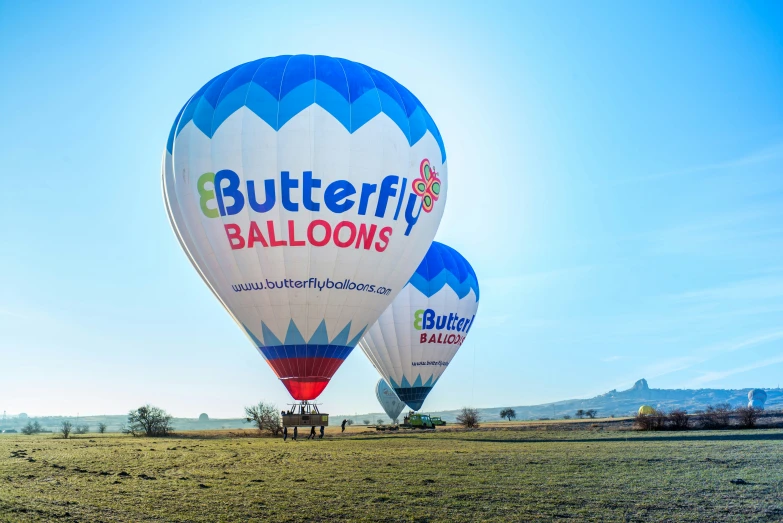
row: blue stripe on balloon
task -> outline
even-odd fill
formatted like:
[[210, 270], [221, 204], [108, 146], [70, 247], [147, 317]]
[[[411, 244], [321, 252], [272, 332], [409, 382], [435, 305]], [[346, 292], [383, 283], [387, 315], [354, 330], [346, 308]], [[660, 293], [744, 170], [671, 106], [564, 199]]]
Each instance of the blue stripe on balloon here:
[[295, 116], [313, 104], [315, 95], [315, 81], [308, 81], [292, 89], [287, 96], [280, 101], [278, 115], [275, 130], [279, 130], [282, 126]]
[[[416, 97], [400, 84], [381, 72], [355, 62], [323, 56], [298, 55], [294, 56], [287, 55], [261, 59], [238, 66], [212, 79], [200, 89], [183, 109], [175, 122], [176, 130], [168, 137], [167, 150], [172, 153], [174, 139], [190, 120], [210, 139], [223, 122], [239, 108], [246, 106], [275, 130], [312, 104], [317, 104], [332, 115], [352, 134], [382, 111], [399, 127], [412, 147], [430, 130], [441, 151], [442, 162], [446, 162], [446, 153], [442, 138], [432, 118]], [[314, 88], [302, 87], [313, 81]]]
[[445, 286], [451, 287], [460, 299], [464, 298], [473, 289], [477, 302], [479, 298], [479, 287], [476, 275], [473, 269], [464, 257], [452, 248], [438, 242], [433, 242], [424, 258], [408, 283], [427, 297], [431, 297]]
[[259, 349], [267, 360], [272, 360], [294, 358], [332, 358], [344, 360], [352, 351], [354, 347], [338, 345], [324, 345], [307, 344], [303, 345], [283, 345], [272, 347], [261, 346]]
[[322, 82], [320, 78], [316, 81], [315, 94], [315, 103], [324, 109], [342, 124], [345, 129], [350, 131], [350, 124], [351, 106], [345, 98], [336, 90], [330, 85]]

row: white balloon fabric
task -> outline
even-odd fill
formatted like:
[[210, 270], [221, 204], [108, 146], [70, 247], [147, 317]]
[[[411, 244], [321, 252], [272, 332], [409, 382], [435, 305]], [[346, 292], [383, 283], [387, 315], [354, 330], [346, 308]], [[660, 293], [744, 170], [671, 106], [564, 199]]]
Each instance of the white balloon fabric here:
[[164, 154], [162, 176], [165, 206], [179, 243], [208, 287], [254, 344], [296, 400], [316, 399], [367, 329], [405, 285], [433, 239], [443, 212], [448, 187], [445, 149], [439, 131], [423, 106], [409, 91], [388, 76], [362, 64], [324, 56], [299, 55], [265, 58], [236, 67], [212, 79], [190, 98], [175, 119]]
[[387, 415], [393, 422], [397, 422], [400, 414], [405, 407], [405, 403], [400, 400], [392, 389], [382, 377], [376, 385], [376, 397]]
[[364, 336], [360, 343], [361, 348], [381, 375], [391, 386], [399, 398], [414, 410], [419, 410], [425, 399], [464, 341], [474, 321], [479, 302], [479, 287], [475, 272], [465, 258], [452, 248], [434, 241], [407, 285]]

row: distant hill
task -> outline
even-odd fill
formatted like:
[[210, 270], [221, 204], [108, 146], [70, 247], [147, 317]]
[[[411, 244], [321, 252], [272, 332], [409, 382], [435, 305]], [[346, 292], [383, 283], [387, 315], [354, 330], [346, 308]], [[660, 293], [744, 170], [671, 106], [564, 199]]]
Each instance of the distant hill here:
[[[32, 417], [28, 418], [10, 417], [4, 421], [0, 420], [0, 431], [10, 429], [20, 430], [28, 421], [38, 421], [43, 428], [56, 433], [63, 420], [69, 420], [75, 425], [87, 424], [92, 432], [97, 432], [98, 423], [106, 423], [108, 432], [119, 432], [122, 426], [127, 423], [127, 415], [97, 415], [92, 416], [69, 417], [61, 416]], [[174, 418], [172, 424], [176, 431], [232, 429], [241, 428], [253, 428], [250, 424], [246, 423], [244, 418], [232, 419], [209, 419], [201, 421], [196, 418]]]
[[[566, 415], [573, 416], [577, 410], [596, 409], [600, 417], [634, 415], [641, 405], [647, 404], [660, 409], [669, 410], [680, 408], [692, 413], [720, 403], [728, 403], [733, 406], [748, 405], [747, 395], [751, 388], [734, 390], [716, 389], [650, 389], [646, 379], [640, 379], [630, 389], [622, 391], [613, 390], [590, 399], [575, 399], [531, 406], [507, 406], [515, 410], [518, 419], [561, 418]], [[783, 409], [783, 389], [765, 389], [768, 396], [765, 406], [767, 410]], [[479, 409], [484, 420], [499, 419], [499, 411], [506, 406]], [[460, 410], [451, 410], [430, 413], [441, 416], [447, 421], [453, 421]]]
[[[516, 411], [517, 419], [549, 419], [562, 418], [566, 415], [573, 417], [577, 410], [597, 409], [599, 417], [634, 415], [643, 403], [666, 411], [681, 407], [691, 413], [719, 403], [728, 403], [733, 406], [746, 405], [749, 388], [733, 390], [717, 389], [651, 389], [645, 379], [640, 379], [630, 389], [623, 391], [613, 390], [590, 399], [575, 399], [530, 406], [515, 406], [509, 405], [478, 409], [484, 421], [499, 420], [499, 410], [509, 407]], [[42, 417], [34, 418], [12, 417], [0, 422], [0, 430], [11, 429], [19, 430], [29, 421], [37, 421], [46, 429], [56, 432], [61, 422], [66, 419], [78, 424], [87, 423], [92, 432], [96, 432], [98, 423], [106, 423], [109, 432], [117, 432], [127, 420], [126, 415], [105, 415], [101, 416], [63, 417]], [[173, 425], [176, 431], [252, 428], [243, 418], [200, 420], [195, 418], [174, 418]], [[390, 422], [385, 414], [377, 412], [358, 415], [346, 415], [330, 414], [331, 425], [339, 425], [342, 419], [352, 419], [356, 425], [364, 424], [365, 419], [374, 425], [379, 420], [384, 423]], [[783, 410], [783, 389], [766, 389], [768, 397], [766, 404], [766, 410]], [[429, 411], [430, 415], [441, 416], [446, 422], [455, 422], [459, 410]]]

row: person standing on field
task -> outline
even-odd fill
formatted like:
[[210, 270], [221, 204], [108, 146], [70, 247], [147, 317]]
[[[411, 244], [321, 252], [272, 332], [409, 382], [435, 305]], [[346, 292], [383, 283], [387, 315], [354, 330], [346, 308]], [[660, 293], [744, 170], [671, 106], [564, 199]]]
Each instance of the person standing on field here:
[[316, 426], [311, 426], [311, 430], [309, 436], [308, 435], [308, 440], [313, 439], [315, 439], [316, 434], [315, 427]]
[[298, 431], [298, 427], [295, 426], [293, 431], [293, 435], [292, 440], [295, 441], [297, 440]]
[[345, 431], [345, 427], [347, 422], [347, 419], [344, 419], [341, 424], [341, 432], [343, 432]]
[[288, 436], [288, 426], [284, 427], [283, 435], [284, 437], [284, 443], [287, 440]]
[[320, 432], [319, 439], [323, 439], [324, 435], [324, 426], [321, 426], [320, 428]]

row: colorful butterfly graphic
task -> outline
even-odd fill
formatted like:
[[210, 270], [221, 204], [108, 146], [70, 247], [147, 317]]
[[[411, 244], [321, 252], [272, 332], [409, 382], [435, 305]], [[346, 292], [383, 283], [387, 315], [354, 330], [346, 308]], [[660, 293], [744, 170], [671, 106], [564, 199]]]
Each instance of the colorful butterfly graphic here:
[[420, 178], [413, 179], [412, 186], [413, 191], [422, 199], [422, 209], [428, 213], [433, 209], [435, 201], [438, 200], [441, 188], [441, 182], [437, 175], [438, 174], [432, 167], [428, 159], [424, 158], [420, 165]]

